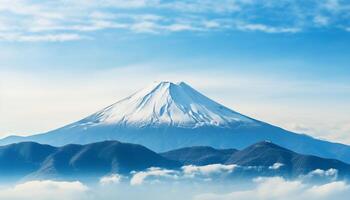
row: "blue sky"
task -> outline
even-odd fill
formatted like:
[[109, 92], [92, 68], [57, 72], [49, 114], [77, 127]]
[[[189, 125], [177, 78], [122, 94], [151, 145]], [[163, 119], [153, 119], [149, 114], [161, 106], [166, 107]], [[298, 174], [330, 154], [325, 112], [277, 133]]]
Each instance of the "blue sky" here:
[[116, 101], [155, 80], [184, 80], [207, 95], [228, 106], [247, 115], [299, 132], [306, 132], [314, 136], [342, 142], [350, 144], [350, 120], [348, 116], [350, 112], [350, 61], [350, 2], [338, 0], [277, 1], [269, 0], [186, 0], [182, 1], [148, 0], [100, 0], [78, 1], [0, 0], [0, 124], [0, 137], [12, 134], [26, 135], [46, 131], [76, 120]]

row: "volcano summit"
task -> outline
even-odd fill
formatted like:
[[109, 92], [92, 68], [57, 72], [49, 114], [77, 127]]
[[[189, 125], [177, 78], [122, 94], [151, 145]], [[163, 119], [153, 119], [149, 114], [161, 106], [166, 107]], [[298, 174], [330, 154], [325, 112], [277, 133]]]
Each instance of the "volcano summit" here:
[[153, 84], [118, 102], [72, 125], [73, 126], [80, 126], [87, 127], [105, 125], [112, 125], [138, 128], [151, 127], [156, 128], [164, 126], [184, 128], [195, 128], [207, 126], [220, 127], [231, 127], [240, 124], [258, 125], [258, 122], [229, 109], [217, 103], [198, 92], [185, 83], [181, 82], [176, 84], [169, 82], [162, 82]]

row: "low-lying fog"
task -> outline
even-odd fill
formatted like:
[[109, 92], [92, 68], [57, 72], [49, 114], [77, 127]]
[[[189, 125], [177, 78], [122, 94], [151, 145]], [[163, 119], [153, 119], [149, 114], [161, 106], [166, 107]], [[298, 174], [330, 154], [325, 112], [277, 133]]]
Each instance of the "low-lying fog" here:
[[300, 199], [316, 200], [323, 199], [332, 199], [343, 200], [347, 199], [350, 194], [350, 184], [345, 180], [341, 180], [337, 178], [337, 170], [332, 169], [326, 170], [315, 170], [305, 175], [292, 179], [288, 179], [277, 176], [263, 177], [257, 176], [243, 179], [232, 175], [236, 166], [215, 164], [200, 167], [196, 166], [188, 166], [177, 171], [173, 170], [154, 168], [139, 172], [133, 172], [128, 176], [116, 174], [111, 174], [107, 176], [101, 177], [96, 182], [84, 182], [76, 180], [24, 180], [13, 183], [2, 183], [0, 187], [0, 199], [13, 200], [21, 199], [32, 200], [96, 200], [108, 200], [112, 199], [131, 200], [138, 200], [142, 199], [149, 200], [216, 200], [247, 199], [285, 199], [289, 200]]

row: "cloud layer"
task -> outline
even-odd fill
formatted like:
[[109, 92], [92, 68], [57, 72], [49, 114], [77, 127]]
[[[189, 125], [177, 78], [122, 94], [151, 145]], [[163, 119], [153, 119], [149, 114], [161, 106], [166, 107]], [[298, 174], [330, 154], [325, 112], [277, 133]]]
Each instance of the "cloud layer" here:
[[258, 178], [253, 181], [257, 184], [253, 189], [245, 190], [239, 190], [224, 194], [218, 194], [210, 193], [198, 195], [193, 199], [198, 200], [225, 200], [238, 199], [242, 200], [257, 199], [265, 199], [274, 200], [283, 199], [288, 200], [307, 199], [311, 200], [330, 199], [336, 199], [343, 200], [347, 199], [350, 192], [350, 186], [345, 183], [341, 181], [335, 182], [329, 182], [324, 184], [318, 185], [314, 185], [305, 183], [299, 180], [289, 181], [279, 177], [273, 177], [269, 178]]
[[163, 0], [98, 0], [84, 1], [80, 0], [74, 1], [59, 0], [55, 1], [13, 0], [0, 0], [0, 40], [33, 42], [48, 41], [52, 42], [91, 39], [103, 36], [106, 31], [125, 31], [133, 33], [159, 34], [188, 31], [195, 32], [224, 31], [240, 31], [274, 33], [297, 33], [312, 28], [331, 28], [349, 30], [349, 18], [350, 2], [340, 0], [303, 1], [239, 0], [220, 0], [216, 1], [204, 0], [167, 1]]
[[[284, 199], [288, 200], [307, 199], [313, 200], [334, 199], [345, 200], [350, 194], [350, 187], [346, 182], [342, 181], [329, 180], [322, 183], [316, 183], [304, 178], [300, 178], [293, 180], [289, 180], [279, 177], [260, 177], [245, 181], [233, 182], [228, 183], [219, 181], [212, 182], [204, 181], [201, 179], [186, 179], [180, 176], [181, 172], [156, 168], [152, 168], [143, 172], [135, 173], [129, 182], [121, 182], [121, 176], [114, 174], [100, 178], [100, 185], [92, 185], [88, 186], [78, 181], [66, 182], [68, 181], [38, 180], [25, 182], [12, 186], [0, 187], [0, 199], [13, 200], [27, 199], [30, 200], [54, 200], [58, 199], [73, 200], [89, 200], [98, 199], [102, 200], [113, 199], [151, 199], [160, 200], [165, 198], [171, 200], [189, 199], [198, 200], [207, 200], [256, 199], [267, 199], [271, 200]], [[230, 166], [211, 165], [209, 171], [217, 174], [226, 174]], [[317, 170], [313, 174], [319, 176], [331, 176], [332, 170], [325, 171]], [[207, 171], [208, 167], [202, 168], [199, 167], [200, 171], [207, 175]], [[163, 178], [167, 178], [168, 182], [163, 182], [155, 181]], [[154, 179], [151, 183], [150, 178]]]
[[[117, 174], [113, 174], [108, 176], [103, 177], [99, 180], [101, 185], [110, 185], [122, 183], [128, 183], [132, 186], [147, 185], [149, 184], [166, 183], [186, 181], [195, 182], [203, 182], [215, 181], [219, 182], [224, 181], [231, 181], [244, 176], [254, 177], [261, 175], [264, 170], [266, 176], [277, 176], [281, 175], [279, 169], [285, 165], [282, 163], [276, 163], [269, 167], [259, 166], [245, 166], [233, 165], [213, 164], [202, 166], [188, 165], [183, 167], [179, 170], [174, 170], [152, 167], [146, 170], [137, 172], [133, 172], [127, 177], [123, 177]], [[306, 174], [301, 175], [297, 178], [300, 180], [309, 182], [314, 181], [320, 182], [331, 181], [336, 181], [338, 177], [338, 171], [335, 169], [331, 169], [325, 170], [317, 169]]]
[[81, 183], [77, 181], [73, 182], [57, 181], [47, 180], [41, 181], [30, 181], [18, 184], [14, 186], [3, 189], [0, 188], [0, 199], [15, 200], [25, 199], [46, 200], [48, 199], [53, 200], [59, 200], [63, 199], [68, 200], [77, 200], [86, 198], [86, 192], [88, 191], [88, 187]]

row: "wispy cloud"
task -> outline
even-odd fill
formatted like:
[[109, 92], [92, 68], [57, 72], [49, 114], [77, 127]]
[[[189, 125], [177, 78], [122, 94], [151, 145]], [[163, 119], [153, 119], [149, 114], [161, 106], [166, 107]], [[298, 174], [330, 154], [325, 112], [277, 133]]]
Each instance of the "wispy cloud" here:
[[5, 33], [1, 34], [0, 32], [0, 40], [10, 41], [29, 42], [38, 42], [42, 41], [55, 42], [60, 42], [77, 40], [88, 39], [89, 37], [84, 36], [77, 34], [66, 34], [62, 33], [54, 34], [32, 34], [28, 35], [24, 34], [8, 33]]
[[301, 29], [296, 27], [275, 27], [269, 26], [262, 24], [240, 24], [236, 27], [240, 30], [247, 31], [259, 31], [269, 33], [295, 33], [301, 31]]
[[313, 18], [315, 19], [313, 20], [315, 24], [321, 26], [325, 26], [329, 24], [330, 22], [329, 18], [321, 15], [317, 15]]
[[163, 8], [166, 8], [176, 10], [183, 12], [200, 13], [228, 13], [237, 12], [241, 10], [243, 6], [247, 5], [252, 3], [254, 1], [248, 0], [219, 0], [215, 1], [207, 0], [186, 0], [184, 1], [168, 1], [170, 2], [163, 1], [166, 3], [160, 3], [156, 6]]
[[[14, 41], [67, 41], [93, 38], [90, 33], [104, 30], [117, 29], [139, 34], [150, 33], [192, 32], [217, 30], [226, 31], [255, 31], [269, 33], [298, 33], [308, 28], [337, 27], [348, 27], [349, 15], [344, 14], [350, 10], [350, 5], [345, 1], [330, 0], [318, 1], [302, 2], [289, 0], [281, 2], [265, 0], [261, 1], [253, 0], [220, 0], [216, 1], [204, 0], [167, 1], [161, 0], [133, 0], [127, 1], [121, 0], [63, 1], [49, 1], [45, 0], [39, 3], [32, 0], [0, 0], [0, 35], [16, 35], [14, 36], [1, 37], [1, 40]], [[39, 34], [33, 37], [31, 33]]]

